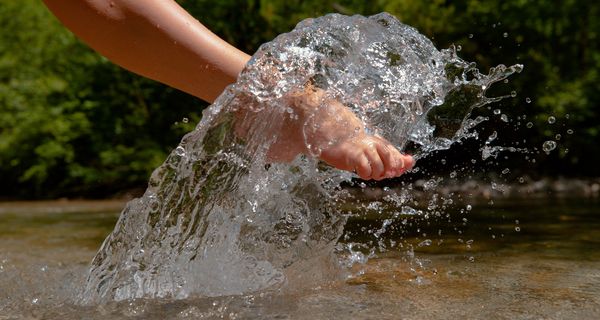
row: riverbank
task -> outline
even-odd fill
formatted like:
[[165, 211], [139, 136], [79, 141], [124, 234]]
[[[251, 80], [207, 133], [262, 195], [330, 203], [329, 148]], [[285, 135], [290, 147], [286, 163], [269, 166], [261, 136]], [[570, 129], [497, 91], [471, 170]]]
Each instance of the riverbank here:
[[397, 193], [406, 188], [412, 188], [411, 193], [414, 198], [423, 198], [430, 197], [433, 193], [443, 196], [455, 195], [465, 199], [483, 200], [496, 199], [561, 198], [600, 198], [600, 178], [588, 178], [584, 179], [564, 178], [553, 179], [547, 178], [535, 180], [524, 177], [518, 183], [510, 183], [495, 181], [486, 181], [476, 180], [458, 181], [454, 179], [428, 179], [419, 179], [410, 184], [384, 188], [378, 187], [368, 187], [362, 188], [358, 185], [350, 191], [354, 194], [361, 193], [360, 198], [368, 200], [380, 199], [391, 192]]
[[16, 201], [6, 201], [0, 202], [0, 214], [11, 213], [16, 214], [71, 213], [85, 212], [86, 213], [109, 212], [120, 212], [128, 200], [124, 198], [120, 199], [92, 200], [76, 199], [78, 200], [71, 200], [62, 198], [64, 199], [50, 200]]
[[[445, 181], [428, 180], [422, 179], [412, 183], [412, 193], [415, 198], [428, 197], [434, 192], [441, 196], [456, 195], [466, 198], [477, 200], [500, 199], [555, 198], [600, 198], [600, 178], [577, 179], [569, 178], [531, 180], [524, 178], [522, 183], [506, 183], [472, 180], [459, 182], [453, 179]], [[140, 195], [144, 191], [136, 188], [135, 192], [121, 192], [117, 197], [106, 199], [72, 199], [64, 198], [53, 200], [38, 200], [24, 201], [18, 200], [0, 201], [0, 214], [7, 212], [15, 213], [24, 212], [32, 213], [73, 212], [97, 212], [120, 211], [128, 201]], [[353, 194], [361, 193], [360, 198], [367, 200], [373, 200], [380, 199], [391, 192], [398, 192], [408, 186], [400, 185], [394, 187], [379, 187], [349, 188]]]

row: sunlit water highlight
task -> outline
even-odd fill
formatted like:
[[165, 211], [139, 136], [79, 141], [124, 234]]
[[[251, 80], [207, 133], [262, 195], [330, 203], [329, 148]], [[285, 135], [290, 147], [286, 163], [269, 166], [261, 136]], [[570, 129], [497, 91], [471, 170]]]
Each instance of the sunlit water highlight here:
[[[196, 129], [185, 136], [180, 144], [153, 174], [144, 196], [128, 203], [114, 229], [94, 259], [81, 302], [88, 303], [136, 298], [187, 298], [191, 296], [218, 296], [244, 294], [264, 290], [289, 290], [310, 286], [322, 281], [338, 279], [346, 268], [369, 257], [353, 243], [338, 243], [349, 213], [342, 205], [353, 197], [339, 184], [352, 181], [353, 175], [327, 167], [310, 156], [299, 157], [289, 164], [268, 163], [266, 157], [272, 148], [281, 146], [280, 137], [286, 133], [285, 125], [300, 117], [288, 104], [310, 84], [352, 110], [364, 123], [369, 133], [382, 135], [401, 149], [410, 147], [417, 159], [435, 150], [448, 149], [453, 142], [478, 135], [473, 129], [486, 118], [469, 119], [470, 110], [502, 98], [488, 98], [484, 94], [491, 84], [521, 70], [521, 66], [506, 67], [501, 65], [491, 69], [488, 75], [481, 74], [474, 65], [458, 58], [454, 49], [438, 51], [428, 39], [388, 14], [367, 17], [331, 14], [320, 18], [304, 20], [292, 32], [281, 35], [258, 50], [239, 77], [205, 112]], [[392, 215], [383, 226], [371, 232], [377, 237], [385, 231], [386, 226], [413, 209], [405, 205], [412, 197], [408, 189], [403, 192], [389, 195], [385, 200], [387, 207], [393, 204]], [[305, 135], [318, 128], [305, 124], [303, 130]], [[370, 245], [382, 250], [383, 242]], [[304, 141], [316, 155], [320, 152]], [[374, 209], [382, 203], [372, 203]]]

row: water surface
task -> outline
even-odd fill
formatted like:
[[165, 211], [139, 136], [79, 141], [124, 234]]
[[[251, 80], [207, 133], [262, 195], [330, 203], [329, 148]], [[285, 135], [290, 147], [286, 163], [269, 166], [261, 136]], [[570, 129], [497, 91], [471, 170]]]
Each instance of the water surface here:
[[[100, 202], [89, 205], [60, 203], [0, 205], [0, 319], [96, 319], [117, 318], [162, 319], [166, 318], [281, 319], [435, 319], [458, 318], [519, 319], [595, 319], [600, 311], [600, 240], [597, 236], [600, 225], [600, 201], [593, 199], [513, 199], [496, 201], [492, 206], [486, 201], [474, 201], [473, 209], [466, 213], [450, 212], [450, 220], [429, 221], [411, 217], [398, 230], [392, 226], [381, 237], [387, 242], [394, 241], [396, 246], [374, 256], [365, 265], [357, 264], [351, 269], [353, 274], [340, 275], [340, 279], [297, 291], [255, 293], [250, 295], [215, 297], [193, 297], [178, 301], [162, 299], [126, 301], [83, 307], [73, 304], [74, 298], [82, 288], [89, 263], [105, 236], [111, 231], [118, 216], [119, 205], [103, 206]], [[363, 214], [350, 219], [343, 242], [369, 245], [372, 240], [367, 233], [354, 232], [363, 228], [371, 230], [382, 221], [376, 214]]]

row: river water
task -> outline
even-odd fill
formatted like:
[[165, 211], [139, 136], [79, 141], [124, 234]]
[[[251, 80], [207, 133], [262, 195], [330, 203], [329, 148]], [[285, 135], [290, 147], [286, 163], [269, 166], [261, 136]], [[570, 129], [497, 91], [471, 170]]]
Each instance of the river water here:
[[[594, 199], [503, 199], [489, 205], [487, 201], [473, 201], [473, 208], [469, 213], [450, 212], [457, 218], [458, 223], [424, 223], [409, 217], [401, 233], [383, 233], [385, 241], [396, 241], [398, 245], [374, 256], [365, 265], [358, 263], [337, 279], [297, 290], [256, 292], [252, 294], [217, 297], [192, 297], [182, 300], [158, 299], [129, 300], [85, 307], [75, 304], [75, 298], [83, 288], [89, 264], [105, 236], [112, 230], [120, 209], [119, 203], [94, 203], [90, 204], [48, 203], [0, 204], [0, 319], [205, 319], [446, 319], [451, 318], [482, 319], [596, 319], [600, 311], [600, 240], [597, 236], [600, 229], [600, 200]], [[356, 230], [382, 224], [383, 218], [372, 214], [358, 214], [347, 223], [345, 242], [368, 243], [370, 237], [358, 236]], [[432, 241], [421, 245], [426, 238]]]
[[[332, 106], [341, 106], [354, 113], [368, 134], [380, 135], [402, 150], [411, 149], [417, 159], [468, 138], [486, 139], [481, 158], [491, 158], [507, 148], [491, 145], [496, 136], [479, 137], [478, 126], [487, 120], [486, 116], [469, 117], [473, 109], [504, 98], [484, 95], [489, 86], [523, 69], [521, 65], [498, 66], [483, 75], [474, 65], [459, 58], [453, 48], [439, 51], [419, 32], [384, 13], [370, 17], [333, 15], [305, 20], [293, 30], [260, 47], [238, 79], [203, 114], [202, 120], [152, 174], [145, 195], [128, 203], [122, 210], [101, 204], [57, 205], [5, 205], [0, 212], [0, 319], [25, 318], [131, 318], [150, 319], [181, 318], [273, 319], [384, 318], [589, 318], [598, 313], [599, 241], [593, 238], [599, 223], [597, 202], [552, 200], [489, 202], [435, 194], [441, 180], [433, 177], [424, 186], [428, 200], [417, 199], [410, 183], [396, 190], [384, 190], [378, 199], [363, 200], [368, 186], [349, 173], [336, 170], [316, 160], [321, 152], [358, 134], [360, 127], [353, 127]], [[337, 124], [336, 131], [348, 131], [324, 145], [316, 137], [331, 131], [329, 124]], [[298, 144], [309, 153], [282, 164], [272, 160], [274, 154], [295, 156]], [[310, 108], [288, 107], [297, 102], [306, 107], [306, 96], [320, 96]]]

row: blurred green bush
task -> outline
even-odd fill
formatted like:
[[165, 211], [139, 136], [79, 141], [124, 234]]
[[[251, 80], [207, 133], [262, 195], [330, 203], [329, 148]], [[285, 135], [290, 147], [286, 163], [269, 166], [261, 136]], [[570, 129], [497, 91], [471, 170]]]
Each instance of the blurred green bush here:
[[[0, 8], [0, 179], [0, 197], [32, 198], [66, 196], [103, 197], [124, 189], [144, 185], [152, 169], [159, 165], [184, 133], [192, 129], [206, 104], [178, 91], [139, 77], [117, 67], [82, 44], [51, 15], [39, 0], [4, 0]], [[529, 155], [530, 162], [518, 162], [523, 171], [552, 175], [600, 175], [597, 141], [600, 129], [599, 114], [599, 4], [585, 0], [540, 1], [513, 0], [459, 1], [380, 0], [376, 1], [284, 0], [180, 0], [180, 4], [206, 25], [229, 42], [250, 53], [277, 35], [290, 30], [299, 20], [332, 12], [369, 15], [386, 10], [433, 39], [438, 47], [461, 46], [461, 57], [477, 62], [483, 71], [499, 63], [525, 65], [524, 73], [512, 77], [509, 83], [497, 86], [491, 94], [506, 94], [512, 90], [519, 92], [517, 98], [505, 100], [492, 108], [500, 108], [512, 121], [509, 125], [492, 119], [490, 128], [499, 131], [500, 144], [540, 149], [544, 140], [555, 139], [560, 147], [549, 155]], [[477, 153], [454, 153], [445, 155], [453, 157], [474, 157]], [[549, 115], [557, 118], [554, 124], [547, 123]], [[531, 129], [524, 125], [530, 121], [535, 125]]]

